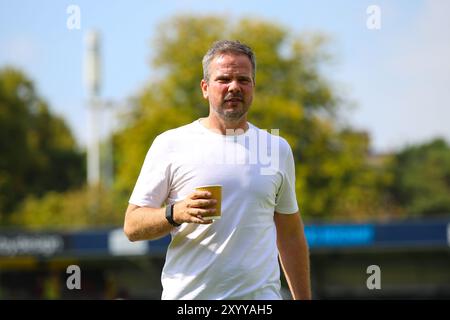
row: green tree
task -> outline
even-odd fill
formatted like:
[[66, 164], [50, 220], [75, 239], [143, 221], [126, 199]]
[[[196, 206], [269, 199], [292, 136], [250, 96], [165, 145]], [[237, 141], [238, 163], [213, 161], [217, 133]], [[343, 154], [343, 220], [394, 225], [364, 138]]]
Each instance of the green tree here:
[[12, 68], [2, 68], [0, 72], [0, 218], [0, 224], [7, 223], [8, 216], [27, 195], [41, 196], [49, 190], [63, 191], [81, 184], [84, 179], [84, 159], [82, 153], [77, 150], [75, 141], [64, 121], [60, 118], [51, 114], [47, 105], [38, 95], [32, 82], [21, 72]]
[[282, 26], [266, 21], [244, 19], [233, 23], [217, 17], [177, 16], [162, 25], [152, 48], [154, 53], [153, 68], [158, 76], [134, 99], [133, 108], [122, 131], [115, 138], [117, 154], [116, 165], [118, 169], [116, 187], [124, 195], [129, 194], [134, 185], [146, 153], [154, 137], [165, 130], [190, 122], [199, 117], [206, 116], [208, 112], [207, 102], [202, 98], [199, 84], [202, 77], [202, 57], [213, 41], [226, 38], [239, 40], [251, 46], [255, 52], [257, 59], [256, 92], [254, 101], [249, 114], [249, 121], [264, 129], [279, 128], [281, 136], [285, 137], [292, 147], [297, 166], [297, 194], [301, 209], [307, 218], [373, 218], [380, 214], [385, 203], [384, 191], [390, 180], [389, 173], [383, 168], [375, 168], [368, 163], [370, 141], [367, 134], [353, 131], [348, 128], [339, 128], [339, 111], [345, 103], [322, 74], [319, 68], [330, 59], [324, 48], [327, 38], [321, 35], [297, 36]]
[[409, 214], [417, 216], [424, 215], [450, 215], [450, 148], [444, 139], [436, 139], [430, 142], [420, 145], [407, 147], [395, 155], [394, 161], [392, 165], [392, 169], [394, 173], [394, 180], [392, 190], [393, 197], [399, 204]]
[[111, 191], [101, 187], [97, 188], [84, 188], [60, 192], [50, 191], [40, 198], [31, 195], [26, 198], [15, 212], [11, 219], [11, 224], [17, 227], [21, 227], [31, 229], [56, 229], [60, 230], [65, 229], [82, 229], [96, 227], [112, 227], [123, 225], [124, 213], [126, 206], [125, 201]]

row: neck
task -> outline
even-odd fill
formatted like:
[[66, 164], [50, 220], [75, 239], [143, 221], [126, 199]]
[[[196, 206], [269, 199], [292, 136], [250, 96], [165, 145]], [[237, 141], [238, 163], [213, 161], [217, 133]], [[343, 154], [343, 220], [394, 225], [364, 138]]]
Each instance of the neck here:
[[234, 121], [223, 121], [222, 119], [218, 119], [210, 115], [206, 118], [200, 119], [200, 122], [207, 128], [219, 132], [224, 135], [230, 134], [229, 130], [233, 130], [233, 131], [237, 130], [246, 132], [248, 128], [247, 120], [245, 116], [238, 120]]

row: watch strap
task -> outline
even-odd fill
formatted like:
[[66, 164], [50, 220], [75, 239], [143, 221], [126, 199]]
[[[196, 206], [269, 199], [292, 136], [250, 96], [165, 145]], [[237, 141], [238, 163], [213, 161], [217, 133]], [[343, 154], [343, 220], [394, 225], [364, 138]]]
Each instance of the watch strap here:
[[181, 224], [176, 223], [173, 219], [173, 208], [175, 204], [170, 204], [166, 206], [165, 216], [168, 222], [172, 225], [176, 227], [180, 226]]

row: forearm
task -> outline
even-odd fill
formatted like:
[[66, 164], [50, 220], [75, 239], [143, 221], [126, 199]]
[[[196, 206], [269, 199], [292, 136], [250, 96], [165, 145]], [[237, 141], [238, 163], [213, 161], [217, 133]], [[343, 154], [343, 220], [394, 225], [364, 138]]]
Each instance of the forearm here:
[[124, 231], [130, 241], [148, 240], [152, 240], [160, 238], [168, 234], [174, 227], [169, 223], [165, 217], [165, 208], [157, 208], [141, 207], [130, 205], [126, 213], [124, 227]]
[[310, 273], [309, 252], [307, 244], [303, 234], [300, 234], [294, 238], [278, 239], [278, 245], [281, 264], [288, 284], [293, 298], [294, 300], [303, 299], [311, 299]]
[[[174, 227], [170, 224], [166, 218], [165, 208], [157, 208], [141, 207], [130, 203], [125, 214], [124, 231], [130, 241], [147, 240], [153, 240], [167, 235]], [[172, 217], [175, 223], [179, 225], [183, 223], [212, 224], [212, 220], [204, 220], [203, 215], [209, 215], [215, 212], [215, 208], [211, 208], [212, 205], [216, 204], [216, 200], [211, 198], [211, 193], [207, 191], [196, 191], [188, 196], [187, 198], [174, 204], [173, 207]]]

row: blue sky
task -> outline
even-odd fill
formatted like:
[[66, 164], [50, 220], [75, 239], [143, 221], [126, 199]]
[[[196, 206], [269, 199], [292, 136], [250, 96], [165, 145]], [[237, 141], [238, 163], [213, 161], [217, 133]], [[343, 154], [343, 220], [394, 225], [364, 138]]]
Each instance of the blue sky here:
[[[325, 76], [356, 106], [345, 113], [348, 123], [354, 127], [367, 130], [371, 135], [373, 148], [377, 151], [390, 151], [410, 143], [420, 143], [440, 135], [450, 140], [450, 35], [450, 20], [447, 16], [450, 11], [450, 2], [443, 0], [417, 1], [400, 0], [394, 1], [322, 1], [249, 0], [205, 1], [196, 0], [180, 1], [113, 1], [82, 1], [20, 0], [14, 1], [0, 0], [0, 67], [8, 64], [19, 67], [35, 81], [39, 93], [49, 102], [53, 111], [66, 119], [81, 145], [86, 142], [86, 89], [83, 82], [84, 33], [93, 27], [102, 33], [102, 98], [123, 102], [153, 77], [150, 62], [156, 27], [174, 15], [185, 13], [204, 15], [211, 14], [237, 19], [246, 16], [265, 19], [282, 24], [296, 33], [320, 31], [331, 38], [327, 49], [334, 57], [334, 62], [324, 68]], [[369, 5], [377, 5], [381, 11], [381, 30], [369, 30], [365, 24], [368, 17], [366, 10]], [[65, 26], [69, 14], [65, 11], [70, 4], [79, 6], [81, 13], [81, 30], [70, 30]]]

